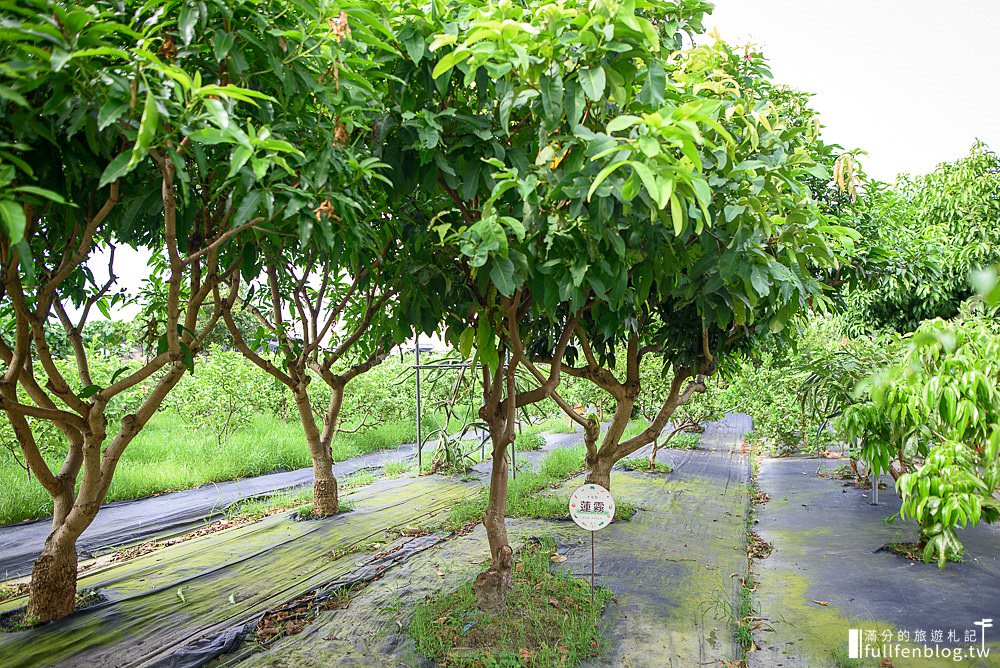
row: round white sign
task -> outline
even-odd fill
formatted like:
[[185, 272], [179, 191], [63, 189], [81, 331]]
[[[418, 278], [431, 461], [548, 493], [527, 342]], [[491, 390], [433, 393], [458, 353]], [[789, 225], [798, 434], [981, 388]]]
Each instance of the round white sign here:
[[596, 531], [606, 527], [613, 519], [615, 512], [615, 501], [609, 491], [602, 486], [588, 483], [575, 490], [569, 499], [569, 509], [571, 517], [576, 524], [587, 531]]

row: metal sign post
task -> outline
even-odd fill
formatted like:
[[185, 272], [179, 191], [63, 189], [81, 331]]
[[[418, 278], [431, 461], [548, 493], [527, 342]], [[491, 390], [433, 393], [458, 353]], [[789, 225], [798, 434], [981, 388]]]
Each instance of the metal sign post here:
[[592, 592], [591, 590], [592, 608], [595, 603], [595, 564], [596, 560], [595, 553], [595, 532], [591, 531], [590, 533], [591, 541], [591, 582]]
[[595, 577], [596, 553], [594, 533], [608, 526], [613, 520], [615, 513], [615, 501], [609, 491], [603, 487], [589, 482], [575, 490], [569, 499], [569, 509], [571, 517], [576, 524], [590, 533], [591, 541], [591, 587], [592, 607], [595, 601]]

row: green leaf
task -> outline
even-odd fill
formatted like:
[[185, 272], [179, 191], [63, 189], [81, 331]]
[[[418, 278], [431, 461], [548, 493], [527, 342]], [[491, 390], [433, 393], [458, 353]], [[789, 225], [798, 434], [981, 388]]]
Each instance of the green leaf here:
[[549, 127], [552, 127], [558, 124], [562, 117], [563, 109], [563, 97], [564, 93], [563, 80], [560, 72], [557, 69], [554, 75], [546, 75], [544, 74], [539, 77], [539, 83], [542, 103]]
[[187, 4], [181, 9], [178, 24], [183, 44], [187, 47], [193, 39], [195, 28], [199, 19], [199, 13], [198, 8]]
[[248, 221], [257, 210], [261, 199], [261, 192], [257, 190], [253, 190], [243, 197], [234, 215], [232, 223], [232, 227], [237, 227]]
[[135, 144], [125, 172], [126, 174], [136, 167], [140, 161], [144, 158], [153, 142], [158, 128], [159, 118], [159, 113], [155, 97], [151, 89], [147, 89], [146, 98], [138, 132]]
[[109, 382], [109, 385], [113, 385], [120, 376], [126, 372], [129, 371], [129, 367], [125, 366], [120, 368], [114, 372]]
[[660, 198], [660, 190], [656, 180], [650, 169], [644, 164], [640, 162], [632, 162], [631, 165], [638, 175], [649, 195], [654, 202], [659, 202]]
[[232, 152], [230, 163], [230, 169], [227, 178], [231, 178], [237, 174], [253, 155], [253, 150], [243, 145], [239, 145]]
[[11, 245], [19, 244], [23, 239], [26, 226], [26, 217], [22, 206], [18, 203], [12, 200], [0, 200], [0, 218]]
[[194, 372], [194, 358], [190, 347], [184, 341], [179, 343], [182, 356], [182, 361], [192, 375]]
[[459, 336], [459, 349], [460, 353], [464, 359], [468, 359], [471, 353], [474, 342], [475, 342], [476, 332], [472, 327], [466, 327]]
[[123, 152], [111, 161], [105, 169], [101, 176], [99, 184], [100, 189], [124, 176], [130, 171], [131, 154], [128, 152]]
[[607, 166], [598, 173], [588, 192], [587, 201], [589, 201], [596, 190], [615, 170], [624, 165], [629, 164], [629, 160], [621, 160]]
[[514, 294], [516, 287], [513, 275], [514, 273], [514, 263], [508, 258], [498, 257], [495, 258], [490, 271], [490, 278], [501, 294], [508, 297]]
[[745, 211], [747, 207], [743, 205], [739, 205], [727, 204], [724, 208], [724, 215], [726, 222], [730, 222]]
[[684, 214], [682, 205], [676, 193], [672, 193], [669, 199], [671, 207], [671, 214], [675, 235], [678, 236], [682, 235], [684, 224]]
[[481, 360], [491, 372], [495, 372], [499, 366], [499, 354], [496, 346], [495, 335], [493, 330], [487, 318], [481, 314], [478, 322], [476, 335], [477, 345], [477, 350]]
[[606, 129], [608, 134], [612, 134], [626, 129], [639, 123], [643, 120], [637, 116], [624, 114], [616, 117], [608, 123]]
[[9, 87], [4, 85], [0, 85], [0, 98], [2, 98], [24, 107], [28, 107], [30, 106], [26, 99], [19, 93]]
[[432, 78], [437, 79], [457, 65], [466, 60], [472, 55], [469, 50], [459, 47], [443, 56], [435, 66], [432, 72]]
[[214, 34], [213, 45], [213, 49], [216, 60], [220, 62], [227, 57], [234, 43], [234, 38], [233, 33], [216, 30]]
[[765, 297], [769, 294], [772, 283], [766, 271], [760, 265], [753, 265], [751, 272], [751, 284], [760, 297]]
[[606, 85], [606, 76], [603, 67], [599, 66], [581, 69], [578, 76], [581, 87], [588, 98], [593, 101], [600, 101], [603, 97]]
[[642, 104], [654, 108], [658, 108], [663, 104], [666, 85], [666, 75], [662, 66], [659, 61], [653, 60], [649, 64], [646, 80], [639, 94], [638, 99]]
[[108, 100], [101, 108], [98, 113], [98, 130], [102, 130], [116, 121], [129, 109], [129, 105], [128, 101]]
[[56, 192], [46, 189], [33, 186], [20, 186], [13, 189], [17, 192], [23, 192], [36, 195], [60, 204], [68, 204], [66, 200]]
[[415, 64], [419, 64], [426, 52], [426, 42], [422, 36], [408, 26], [401, 34], [401, 40], [408, 55]]
[[82, 399], [87, 399], [94, 395], [102, 389], [100, 386], [92, 384], [84, 388], [78, 393], [78, 397]]

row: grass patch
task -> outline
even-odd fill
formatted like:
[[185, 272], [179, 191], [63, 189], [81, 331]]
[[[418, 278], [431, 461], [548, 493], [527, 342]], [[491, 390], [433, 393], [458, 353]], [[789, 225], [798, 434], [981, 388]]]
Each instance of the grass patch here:
[[663, 447], [682, 450], [692, 450], [697, 448], [701, 441], [702, 434], [684, 431], [682, 431], [669, 440]]
[[[299, 507], [296, 511], [291, 514], [291, 519], [295, 521], [305, 521], [317, 519], [327, 519], [315, 517], [313, 513], [314, 507], [314, 503], [309, 503]], [[341, 501], [338, 505], [337, 515], [354, 511], [354, 503]]]
[[669, 473], [673, 471], [673, 467], [669, 462], [655, 461], [653, 469], [650, 469], [648, 459], [644, 458], [634, 457], [621, 460], [619, 464], [624, 470], [633, 471], [663, 473]]
[[412, 470], [413, 466], [411, 462], [401, 461], [387, 462], [384, 467], [384, 473], [386, 477], [391, 478], [399, 477], [407, 473]]
[[432, 659], [437, 666], [577, 666], [586, 657], [598, 655], [605, 644], [596, 619], [613, 594], [609, 589], [599, 588], [594, 591], [595, 603], [591, 604], [591, 589], [588, 582], [551, 569], [550, 558], [555, 551], [554, 542], [550, 538], [537, 543], [529, 543], [516, 562], [513, 577], [513, 588], [505, 610], [496, 616], [480, 611], [476, 606], [472, 580], [454, 592], [419, 604], [407, 629], [421, 654]]
[[567, 417], [562, 415], [546, 417], [545, 419], [540, 422], [533, 424], [530, 428], [540, 433], [575, 433], [578, 429], [578, 425]]
[[[284, 421], [271, 415], [258, 415], [221, 446], [208, 430], [195, 430], [175, 414], [157, 413], [126, 449], [117, 468], [106, 502], [140, 498], [156, 494], [193, 488], [208, 483], [251, 477], [282, 470], [292, 470], [312, 466], [300, 423]], [[0, 450], [0, 525], [49, 516], [52, 511], [51, 498], [36, 480], [25, 472], [5, 449]], [[398, 420], [380, 424], [361, 432], [337, 435], [332, 445], [334, 460], [339, 461], [378, 450], [390, 449], [415, 440], [415, 424], [410, 420]], [[58, 456], [49, 454], [46, 458], [51, 467], [58, 471], [62, 461]]]
[[649, 425], [648, 421], [642, 418], [640, 418], [629, 423], [626, 427], [619, 441], [625, 441], [634, 437], [646, 429]]
[[[506, 517], [563, 518], [568, 516], [568, 496], [542, 493], [545, 489], [555, 487], [583, 469], [585, 448], [581, 445], [571, 448], [565, 448], [552, 451], [541, 462], [538, 471], [523, 471], [509, 481]], [[455, 529], [482, 518], [488, 503], [488, 488], [484, 488], [476, 497], [461, 501], [452, 507], [445, 526]], [[616, 504], [616, 519], [629, 519], [636, 511], [636, 505], [626, 500], [619, 500]]]
[[[311, 514], [312, 510], [313, 489], [309, 485], [297, 489], [272, 495], [251, 498], [238, 501], [227, 508], [225, 514], [227, 519], [232, 520], [255, 521], [276, 513], [293, 508], [300, 508], [296, 516], [301, 517]], [[340, 479], [338, 486], [339, 491], [360, 487], [373, 483], [378, 478], [373, 472], [361, 470]], [[346, 512], [349, 504], [341, 503], [341, 512]], [[308, 513], [304, 510], [308, 504]]]
[[313, 494], [311, 487], [303, 487], [297, 490], [271, 495], [240, 500], [227, 508], [225, 514], [226, 518], [231, 520], [242, 519], [254, 521], [288, 508], [300, 506], [312, 500]]
[[[702, 434], [698, 433], [683, 431], [673, 436], [668, 442], [661, 444], [661, 447], [673, 449], [688, 450], [695, 449], [700, 443]], [[621, 438], [621, 442], [627, 440], [637, 435], [646, 429], [649, 425], [647, 420], [640, 418], [628, 424]], [[669, 434], [669, 430], [665, 433]]]
[[514, 447], [516, 451], [536, 451], [542, 448], [545, 444], [545, 438], [537, 431], [526, 431], [517, 436], [514, 442]]

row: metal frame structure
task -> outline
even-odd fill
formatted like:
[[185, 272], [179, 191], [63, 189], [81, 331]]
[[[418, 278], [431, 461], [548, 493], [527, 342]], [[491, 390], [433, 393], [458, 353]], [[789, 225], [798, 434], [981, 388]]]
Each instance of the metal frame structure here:
[[[420, 364], [420, 348], [419, 337], [414, 342], [415, 364], [411, 366], [415, 371], [416, 407], [416, 427], [417, 445], [418, 475], [422, 468], [422, 449], [424, 445], [422, 435], [422, 411], [421, 388], [421, 370], [428, 369], [467, 369], [473, 366], [466, 362], [454, 362], [427, 364]], [[510, 444], [511, 476], [516, 479], [516, 467], [514, 442]], [[485, 441], [482, 446], [485, 447]]]

